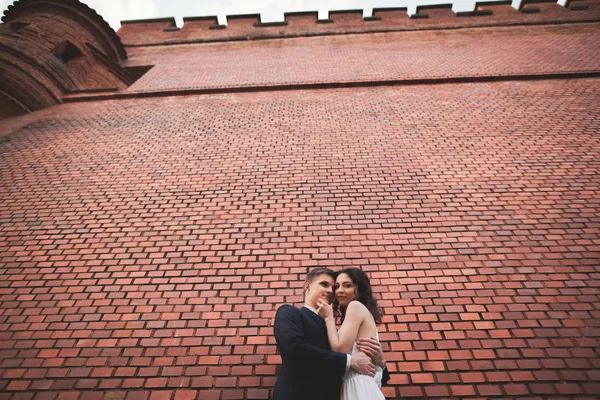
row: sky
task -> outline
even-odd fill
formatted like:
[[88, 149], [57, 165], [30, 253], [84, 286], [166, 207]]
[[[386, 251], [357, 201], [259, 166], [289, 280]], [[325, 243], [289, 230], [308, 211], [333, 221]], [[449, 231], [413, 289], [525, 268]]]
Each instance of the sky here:
[[[327, 18], [329, 10], [363, 9], [363, 16], [371, 16], [373, 8], [382, 7], [407, 7], [409, 15], [414, 13], [417, 5], [444, 4], [452, 2], [454, 11], [470, 11], [474, 9], [475, 0], [330, 0], [80, 0], [95, 10], [117, 31], [120, 26], [120, 21], [126, 20], [169, 17], [175, 17], [177, 25], [181, 27], [183, 24], [182, 17], [205, 16], [217, 16], [221, 25], [226, 23], [225, 15], [244, 14], [260, 14], [263, 22], [283, 21], [283, 12], [306, 11], [318, 11], [321, 19]], [[0, 10], [4, 11], [15, 0], [0, 0]], [[520, 0], [513, 0], [513, 7], [518, 7]], [[566, 1], [560, 0], [559, 3]]]

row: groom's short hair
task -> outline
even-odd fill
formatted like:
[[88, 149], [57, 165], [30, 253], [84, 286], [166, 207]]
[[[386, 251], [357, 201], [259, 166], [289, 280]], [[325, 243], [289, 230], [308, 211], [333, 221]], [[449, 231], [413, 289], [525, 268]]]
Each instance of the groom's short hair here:
[[318, 267], [320, 268], [315, 268], [309, 271], [306, 276], [305, 279], [305, 283], [312, 283], [313, 281], [317, 276], [325, 274], [329, 276], [335, 281], [336, 277], [336, 275], [334, 271], [328, 268]]

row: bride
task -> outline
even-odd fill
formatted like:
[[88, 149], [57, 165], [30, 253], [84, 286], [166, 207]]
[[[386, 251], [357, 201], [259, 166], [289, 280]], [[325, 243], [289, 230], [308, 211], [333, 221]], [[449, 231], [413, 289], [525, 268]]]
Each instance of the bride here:
[[[378, 337], [376, 324], [381, 322], [381, 310], [373, 296], [369, 280], [366, 274], [358, 268], [349, 268], [341, 271], [337, 274], [334, 306], [339, 310], [342, 324], [338, 332], [336, 328], [334, 309], [325, 301], [320, 299], [318, 303], [318, 314], [324, 319], [327, 330], [328, 339], [332, 350], [350, 354], [357, 352], [357, 339], [365, 337]], [[386, 400], [381, 390], [382, 367], [377, 366], [377, 371], [375, 377], [358, 374], [351, 370], [344, 374], [341, 393], [341, 400]]]

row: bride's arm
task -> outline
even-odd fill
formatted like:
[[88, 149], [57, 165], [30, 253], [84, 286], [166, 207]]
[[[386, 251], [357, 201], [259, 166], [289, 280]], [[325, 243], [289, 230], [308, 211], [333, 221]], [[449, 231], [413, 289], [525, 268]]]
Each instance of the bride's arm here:
[[328, 339], [332, 350], [344, 353], [350, 353], [353, 345], [357, 338], [358, 332], [361, 325], [364, 320], [364, 316], [362, 312], [363, 305], [357, 301], [353, 301], [348, 306], [343, 323], [338, 333], [336, 327], [335, 320], [331, 306], [323, 302], [319, 308], [319, 315], [324, 318], [327, 330]]

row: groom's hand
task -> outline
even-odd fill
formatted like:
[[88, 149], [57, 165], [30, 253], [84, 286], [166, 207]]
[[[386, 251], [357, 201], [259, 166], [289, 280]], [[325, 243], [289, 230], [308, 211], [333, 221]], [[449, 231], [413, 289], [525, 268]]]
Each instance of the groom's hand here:
[[358, 373], [364, 375], [368, 375], [374, 378], [376, 371], [376, 367], [371, 358], [364, 353], [358, 352], [351, 356], [351, 368]]
[[373, 337], [369, 338], [359, 338], [357, 345], [359, 351], [363, 352], [371, 358], [375, 364], [383, 368], [386, 366], [382, 348], [380, 342], [376, 338]]

